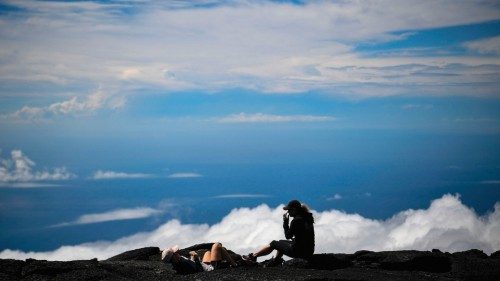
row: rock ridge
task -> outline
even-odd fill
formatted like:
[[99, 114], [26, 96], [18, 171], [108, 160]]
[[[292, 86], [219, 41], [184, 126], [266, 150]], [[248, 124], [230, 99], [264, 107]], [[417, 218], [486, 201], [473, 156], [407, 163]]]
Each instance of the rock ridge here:
[[[156, 247], [146, 247], [125, 252], [105, 260], [99, 261], [97, 259], [68, 261], [51, 261], [28, 259], [24, 261], [8, 259], [0, 260], [0, 280], [14, 281], [19, 280], [41, 281], [50, 280], [99, 280], [114, 281], [139, 280], [143, 281], [156, 280], [338, 280], [441, 280], [445, 281], [460, 280], [470, 281], [474, 280], [495, 281], [500, 280], [500, 251], [488, 255], [479, 250], [473, 249], [467, 251], [452, 253], [444, 253], [438, 250], [426, 251], [405, 250], [399, 251], [386, 251], [376, 252], [363, 250], [350, 254], [338, 254], [332, 253], [316, 254], [308, 259], [295, 259], [287, 260], [281, 267], [263, 268], [264, 262], [256, 266], [244, 266], [186, 275], [178, 275], [172, 270], [171, 266], [160, 261], [160, 249]], [[181, 254], [186, 254], [191, 247], [179, 250]]]

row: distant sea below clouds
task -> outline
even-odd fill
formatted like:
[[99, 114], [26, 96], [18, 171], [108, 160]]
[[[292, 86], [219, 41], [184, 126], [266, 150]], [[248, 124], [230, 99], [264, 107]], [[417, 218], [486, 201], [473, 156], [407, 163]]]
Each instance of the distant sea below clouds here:
[[[147, 235], [143, 242], [174, 244], [202, 242], [207, 239], [225, 241], [240, 250], [247, 250], [268, 239], [282, 238], [279, 206], [295, 198], [307, 203], [323, 221], [318, 220], [317, 226], [332, 227], [336, 231], [330, 235], [343, 237], [351, 226], [341, 227], [346, 218], [356, 222], [356, 233], [351, 246], [346, 248], [332, 246], [338, 241], [317, 241], [320, 248], [333, 247], [332, 251], [355, 250], [359, 247], [385, 249], [409, 246], [423, 248], [440, 245], [438, 240], [426, 244], [416, 238], [412, 243], [376, 244], [392, 233], [389, 225], [398, 224], [403, 230], [406, 221], [397, 217], [406, 216], [415, 219], [421, 216], [425, 220], [438, 213], [451, 212], [451, 216], [438, 224], [448, 223], [453, 230], [469, 227], [463, 219], [454, 215], [455, 211], [485, 224], [481, 229], [487, 228], [494, 232], [500, 222], [498, 218], [499, 206], [492, 216], [496, 204], [500, 197], [500, 187], [496, 178], [498, 168], [479, 170], [475, 167], [427, 166], [423, 167], [404, 163], [351, 163], [340, 161], [335, 163], [297, 164], [196, 165], [196, 172], [183, 172], [183, 176], [151, 176], [98, 180], [81, 177], [51, 185], [30, 188], [0, 187], [1, 208], [0, 233], [1, 257], [25, 257], [30, 256], [60, 259], [86, 258], [90, 255], [97, 255], [102, 258], [129, 247], [140, 246], [130, 235]], [[451, 248], [474, 246], [489, 251], [498, 247], [498, 241], [493, 238], [475, 239], [473, 234], [452, 233], [449, 237], [458, 241]], [[227, 233], [217, 230], [222, 220], [233, 223], [230, 229], [238, 224], [238, 215], [255, 221], [255, 226], [247, 231], [256, 236], [254, 242], [238, 231]], [[62, 252], [58, 247], [98, 242], [108, 245], [110, 251], [97, 251], [94, 246], [78, 251]], [[115, 241], [124, 237], [129, 242], [117, 245]], [[369, 231], [378, 238], [370, 244]], [[438, 206], [428, 207], [435, 198]], [[211, 235], [205, 235], [202, 231], [210, 231]]]

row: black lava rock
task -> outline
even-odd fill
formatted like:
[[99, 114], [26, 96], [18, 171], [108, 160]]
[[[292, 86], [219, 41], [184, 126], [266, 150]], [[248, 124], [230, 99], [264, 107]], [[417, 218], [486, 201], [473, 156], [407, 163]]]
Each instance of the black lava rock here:
[[340, 256], [333, 254], [316, 254], [306, 259], [297, 258], [289, 260], [284, 263], [284, 267], [295, 268], [320, 269], [331, 270], [345, 268], [349, 267], [353, 264], [349, 259], [344, 256]]
[[2, 273], [8, 275], [16, 276], [20, 276], [21, 274], [22, 269], [26, 262], [17, 260], [10, 259], [6, 259], [4, 260], [0, 260], [0, 273]]
[[459, 277], [463, 280], [470, 281], [476, 280], [487, 281], [496, 281], [500, 280], [500, 259], [484, 258], [481, 254], [479, 257], [473, 254], [465, 254], [461, 253], [455, 253], [452, 255], [453, 257], [452, 271], [453, 275]]
[[497, 252], [493, 252], [490, 256], [490, 258], [495, 259], [500, 259], [500, 251], [495, 251]]
[[[24, 281], [67, 280], [77, 281], [84, 280], [129, 281], [133, 280], [148, 281], [177, 280], [296, 280], [349, 280], [392, 281], [396, 280], [453, 281], [471, 281], [475, 280], [490, 281], [500, 281], [500, 261], [498, 252], [485, 259], [482, 251], [474, 250], [451, 254], [434, 251], [390, 251], [382, 252], [360, 251], [353, 254], [317, 254], [307, 259], [292, 259], [285, 262], [283, 266], [264, 268], [260, 266], [242, 266], [235, 268], [220, 269], [210, 272], [202, 272], [183, 276], [177, 275], [170, 265], [160, 261], [159, 248], [153, 247], [147, 247], [126, 252], [104, 261], [92, 260], [70, 261], [66, 262], [29, 259], [25, 261], [11, 260], [0, 260], [0, 281]], [[206, 250], [206, 245], [201, 244], [184, 249], [183, 253], [192, 250], [201, 251]]]
[[421, 271], [430, 272], [447, 272], [451, 270], [451, 262], [450, 258], [446, 255], [441, 253], [427, 252], [415, 251], [399, 251], [395, 252], [391, 252], [382, 260], [380, 265], [382, 269], [395, 270]]
[[97, 258], [90, 260], [82, 260], [63, 262], [57, 261], [35, 260], [27, 260], [24, 266], [21, 271], [21, 276], [25, 277], [33, 275], [38, 275], [55, 276], [67, 272], [78, 270], [85, 270], [93, 268], [97, 268], [98, 264]]
[[483, 251], [476, 249], [472, 249], [470, 250], [459, 252], [453, 253], [453, 256], [457, 258], [473, 258], [484, 259], [488, 258], [488, 255], [483, 252]]
[[157, 247], [144, 247], [146, 248], [142, 248], [129, 251], [120, 254], [112, 257], [107, 260], [110, 261], [122, 261], [141, 260], [145, 261], [150, 260], [160, 260], [161, 256], [160, 249]]

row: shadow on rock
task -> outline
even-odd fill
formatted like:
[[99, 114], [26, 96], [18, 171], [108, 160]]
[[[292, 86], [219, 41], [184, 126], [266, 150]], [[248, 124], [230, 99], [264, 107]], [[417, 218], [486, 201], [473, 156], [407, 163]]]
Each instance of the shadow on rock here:
[[311, 257], [307, 259], [297, 258], [292, 259], [287, 261], [283, 264], [284, 267], [295, 268], [318, 269], [327, 270], [331, 270], [345, 268], [352, 266], [352, 262], [344, 255], [328, 254], [316, 254]]

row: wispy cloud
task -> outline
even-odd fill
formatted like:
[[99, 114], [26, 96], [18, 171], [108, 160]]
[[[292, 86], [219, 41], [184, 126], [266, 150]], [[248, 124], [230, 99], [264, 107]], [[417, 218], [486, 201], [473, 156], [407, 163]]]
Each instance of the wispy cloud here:
[[457, 118], [453, 119], [454, 122], [465, 123], [495, 123], [499, 121], [500, 120], [496, 118], [482, 117], [471, 117], [467, 118]]
[[463, 44], [466, 48], [472, 51], [477, 52], [481, 54], [500, 55], [500, 36], [496, 36], [494, 37], [467, 42]]
[[422, 109], [426, 110], [434, 108], [433, 107], [433, 105], [429, 104], [404, 104], [406, 105], [402, 105], [401, 108], [407, 110], [411, 110]]
[[188, 172], [183, 172], [181, 173], [173, 173], [169, 175], [168, 174], [168, 178], [181, 178], [179, 179], [186, 178], [196, 178], [203, 177], [203, 175], [198, 173]]
[[[41, 171], [34, 171], [35, 163], [20, 150], [11, 150], [11, 159], [4, 159], [0, 158], [0, 182], [14, 183], [23, 182], [26, 184], [17, 185], [17, 187], [27, 187], [31, 185], [26, 182], [37, 181], [56, 181], [72, 179], [77, 176], [67, 171], [66, 167], [60, 167], [50, 170], [46, 169]], [[31, 184], [32, 187], [38, 187], [34, 184]], [[16, 187], [16, 185], [12, 185], [12, 187]]]
[[113, 221], [128, 220], [141, 219], [157, 215], [163, 212], [160, 210], [144, 207], [141, 208], [123, 209], [119, 209], [107, 212], [101, 213], [86, 214], [81, 216], [75, 220], [71, 222], [66, 222], [51, 226], [53, 227], [59, 227], [77, 225], [99, 223]]
[[116, 109], [123, 107], [126, 101], [123, 96], [110, 96], [105, 94], [102, 90], [99, 90], [87, 96], [82, 100], [75, 97], [65, 101], [53, 103], [44, 107], [39, 107], [25, 106], [13, 113], [0, 116], [3, 119], [26, 121], [42, 121], [51, 117], [61, 115], [87, 115], [101, 108]]
[[[447, 1], [438, 1], [430, 5], [424, 1], [306, 1], [302, 6], [280, 1], [235, 1], [165, 1], [72, 2], [58, 1], [5, 1], [8, 5], [20, 8], [13, 15], [8, 12], [2, 15], [0, 40], [2, 60], [0, 67], [1, 84], [35, 90], [40, 83], [49, 84], [60, 92], [64, 89], [79, 89], [79, 97], [93, 96], [87, 92], [96, 85], [105, 85], [117, 93], [133, 93], [142, 88], [166, 91], [189, 90], [194, 89], [212, 91], [240, 88], [269, 93], [304, 92], [318, 90], [338, 95], [365, 97], [412, 94], [439, 95], [498, 95], [499, 58], [451, 55], [367, 57], [355, 51], [359, 43], [401, 40], [422, 29], [478, 23], [499, 19], [499, 7], [490, 1], [465, 1], [458, 4]], [[41, 107], [26, 106], [12, 111], [15, 116], [34, 116], [80, 112], [93, 107], [88, 105], [86, 98], [73, 98]], [[466, 46], [480, 52], [497, 52], [496, 37], [489, 41], [473, 42]], [[112, 105], [101, 105], [103, 109], [122, 106], [125, 100], [119, 100]], [[402, 34], [396, 31], [413, 30]]]
[[304, 115], [278, 115], [258, 113], [251, 114], [243, 113], [238, 113], [240, 114], [235, 114], [224, 117], [218, 118], [217, 121], [221, 123], [265, 123], [288, 122], [318, 122], [333, 121], [337, 118], [330, 116]]
[[[477, 215], [474, 210], [463, 204], [458, 196], [446, 195], [431, 202], [430, 206], [425, 209], [403, 211], [386, 220], [375, 220], [355, 214], [350, 214], [336, 210], [328, 210], [320, 212], [312, 212], [315, 218], [316, 252], [333, 252], [352, 253], [361, 249], [378, 251], [406, 249], [425, 250], [437, 249], [453, 252], [479, 248], [489, 254], [499, 249], [500, 239], [497, 231], [500, 224], [500, 203], [495, 204], [494, 211], [482, 217]], [[53, 260], [68, 260], [97, 258], [104, 259], [128, 250], [153, 245], [190, 245], [205, 241], [224, 241], [225, 246], [236, 252], [244, 253], [256, 250], [259, 245], [264, 245], [283, 235], [282, 224], [283, 205], [274, 208], [263, 205], [254, 208], [242, 208], [234, 209], [219, 222], [212, 225], [204, 224], [184, 224], [177, 220], [168, 221], [152, 231], [139, 233], [110, 242], [97, 242], [71, 246], [64, 246], [53, 251], [41, 252], [25, 252], [17, 250], [7, 249], [0, 252], [0, 258], [11, 258], [23, 260], [29, 258]]]
[[332, 197], [327, 198], [328, 201], [339, 200], [343, 198], [340, 194], [336, 194]]
[[269, 195], [261, 194], [223, 194], [225, 195], [220, 195], [212, 197], [212, 198], [225, 199], [234, 199], [243, 198], [241, 199], [248, 198], [267, 198], [271, 197]]
[[479, 183], [484, 184], [499, 185], [500, 185], [500, 180], [484, 180], [486, 181], [482, 181]]
[[0, 187], [15, 188], [34, 188], [53, 187], [58, 187], [62, 185], [58, 184], [47, 183], [33, 182], [0, 182]]
[[150, 178], [155, 176], [151, 174], [141, 173], [127, 173], [123, 172], [107, 171], [99, 170], [94, 172], [94, 173], [91, 177], [91, 179], [98, 180], [119, 179], [131, 179], [146, 178]]

